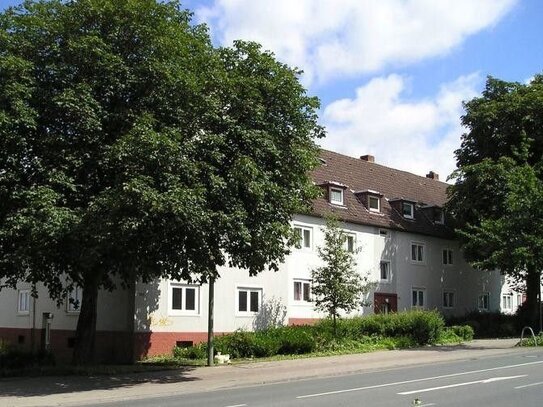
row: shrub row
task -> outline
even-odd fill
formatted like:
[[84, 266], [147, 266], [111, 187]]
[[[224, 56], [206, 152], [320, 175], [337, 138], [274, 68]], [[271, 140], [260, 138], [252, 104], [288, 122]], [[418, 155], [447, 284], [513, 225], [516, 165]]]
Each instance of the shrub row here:
[[[361, 348], [396, 348], [437, 343], [444, 331], [444, 319], [437, 311], [413, 311], [402, 313], [351, 318], [338, 320], [337, 334], [334, 334], [332, 320], [323, 320], [313, 326], [291, 326], [274, 328], [255, 332], [237, 331], [233, 333], [216, 337], [215, 342], [215, 351], [224, 354], [230, 354], [232, 358], [268, 357], [276, 355], [303, 354], [318, 351], [324, 351]], [[206, 343], [187, 348], [174, 348], [174, 356], [179, 358], [196, 359], [205, 359], [207, 352]], [[471, 339], [473, 332], [470, 328], [457, 327], [454, 334], [465, 340]]]
[[38, 366], [53, 365], [55, 364], [54, 358], [52, 354], [44, 351], [34, 352], [24, 351], [18, 348], [10, 346], [5, 343], [0, 343], [0, 370], [10, 370], [21, 369]]
[[451, 317], [447, 318], [447, 325], [468, 325], [473, 328], [476, 338], [498, 338], [519, 336], [522, 325], [520, 318], [516, 315], [510, 315], [497, 312], [485, 312], [473, 311], [463, 316], [457, 317]]

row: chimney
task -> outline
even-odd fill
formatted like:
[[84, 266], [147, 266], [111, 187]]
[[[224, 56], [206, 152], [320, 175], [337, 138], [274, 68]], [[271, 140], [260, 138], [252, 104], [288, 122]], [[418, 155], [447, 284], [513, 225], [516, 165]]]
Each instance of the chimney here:
[[371, 163], [375, 162], [375, 157], [372, 155], [362, 155], [364, 156], [360, 156], [360, 159], [368, 162], [373, 162]]
[[439, 175], [433, 171], [430, 171], [427, 175], [426, 173], [426, 177], [430, 179], [439, 180]]

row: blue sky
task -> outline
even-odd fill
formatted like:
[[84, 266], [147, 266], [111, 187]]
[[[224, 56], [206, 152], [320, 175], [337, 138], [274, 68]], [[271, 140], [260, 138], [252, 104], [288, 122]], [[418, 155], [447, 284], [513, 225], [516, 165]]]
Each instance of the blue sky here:
[[[487, 74], [510, 81], [525, 82], [535, 74], [543, 72], [543, 2], [539, 0], [225, 0], [188, 0], [181, 4], [195, 12], [195, 20], [209, 24], [215, 45], [230, 45], [232, 40], [238, 38], [258, 41], [283, 61], [304, 70], [303, 82], [311, 94], [320, 97], [322, 104], [320, 119], [329, 132], [326, 138], [319, 143], [324, 147], [353, 156], [374, 154], [377, 162], [423, 175], [433, 169], [444, 179], [455, 167], [453, 151], [460, 146], [462, 102], [480, 94]], [[19, 3], [12, 0], [0, 0], [0, 8]]]

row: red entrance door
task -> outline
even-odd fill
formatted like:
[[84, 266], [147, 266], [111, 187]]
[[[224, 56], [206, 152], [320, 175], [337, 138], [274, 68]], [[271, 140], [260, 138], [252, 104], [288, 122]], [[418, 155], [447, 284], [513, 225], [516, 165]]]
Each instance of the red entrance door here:
[[383, 313], [386, 314], [392, 312], [397, 312], [397, 294], [389, 293], [374, 293], [374, 313], [377, 314]]

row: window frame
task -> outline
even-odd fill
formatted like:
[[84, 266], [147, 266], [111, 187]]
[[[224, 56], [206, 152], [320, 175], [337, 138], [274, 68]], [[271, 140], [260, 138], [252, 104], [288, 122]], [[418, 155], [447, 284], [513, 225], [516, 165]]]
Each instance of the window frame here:
[[[401, 204], [402, 212], [402, 216], [407, 219], [414, 219], [415, 217], [415, 204], [411, 202], [406, 201], [402, 201], [402, 206]], [[411, 214], [406, 214], [404, 209], [407, 206], [411, 208], [410, 213]]]
[[[391, 261], [389, 260], [381, 260], [379, 264], [379, 270], [380, 280], [378, 280], [382, 283], [390, 283], [392, 279], [391, 266]], [[385, 279], [382, 278], [382, 271], [383, 271], [382, 267], [383, 263], [387, 265], [386, 272], [387, 270], [387, 278]]]
[[[30, 306], [31, 290], [29, 289], [20, 289], [19, 291], [18, 289], [17, 300], [17, 314], [20, 315], [29, 315], [30, 313]], [[24, 303], [27, 306], [23, 309], [21, 306], [23, 302], [21, 301], [23, 297], [25, 298]]]
[[[426, 309], [427, 300], [426, 293], [426, 288], [422, 287], [412, 287], [411, 292], [411, 308], [413, 309], [417, 309], [422, 310]], [[416, 302], [417, 304], [413, 304], [413, 295], [416, 291]], [[422, 294], [422, 305], [418, 304], [420, 299], [421, 298], [420, 294]]]
[[[67, 293], [66, 300], [66, 312], [69, 314], [79, 314], [81, 308], [83, 295], [83, 291], [81, 287], [77, 285], [75, 285], [70, 292]], [[73, 298], [77, 301], [78, 301], [78, 306], [76, 309], [74, 304], [69, 300]]]
[[[477, 309], [480, 311], [485, 311], [485, 312], [490, 310], [490, 293], [488, 292], [483, 292], [479, 294], [477, 298]], [[480, 305], [481, 303], [481, 299], [483, 299], [483, 304], [484, 306], [484, 299], [486, 296], [486, 308], [483, 306], [482, 308]]]
[[[513, 304], [513, 295], [511, 294], [502, 294], [502, 298], [501, 299], [502, 303], [501, 306], [502, 310], [512, 311], [514, 307]], [[504, 303], [509, 302], [509, 307], [505, 306], [506, 304]]]
[[[313, 303], [312, 298], [312, 283], [310, 279], [294, 278], [292, 287], [293, 289], [293, 296], [292, 296], [294, 304], [301, 305], [308, 305]], [[296, 284], [300, 284], [300, 299], [296, 299]], [[309, 292], [308, 296], [309, 300], [306, 300], [306, 286]]]
[[[445, 213], [443, 209], [444, 208], [436, 208], [434, 212], [434, 222], [437, 224], [444, 225], [445, 223]], [[436, 211], [438, 215], [436, 217]]]
[[[302, 250], [311, 251], [313, 247], [313, 228], [311, 227], [310, 227], [297, 224], [293, 225], [293, 230], [300, 229], [300, 236], [301, 238], [299, 242], [294, 246], [298, 250]], [[309, 244], [307, 247], [305, 244], [305, 232], [309, 233]]]
[[[235, 316], [246, 317], [252, 317], [258, 315], [262, 308], [263, 300], [263, 287], [237, 286], [236, 288], [235, 311]], [[247, 311], [241, 311], [240, 308], [239, 296], [241, 291], [247, 292], [247, 299], [246, 297], [247, 305]], [[251, 311], [251, 297], [250, 293], [258, 292], [258, 311]]]
[[450, 266], [454, 265], [454, 259], [453, 250], [449, 248], [443, 248], [442, 251], [442, 265]]
[[[352, 253], [356, 253], [357, 248], [356, 245], [356, 235], [355, 233], [343, 232], [345, 239], [344, 244], [344, 248], [347, 252]], [[352, 239], [352, 250], [349, 250], [349, 239]]]
[[[191, 284], [184, 282], [169, 281], [168, 284], [168, 315], [175, 316], [199, 316], [201, 312], [201, 285]], [[173, 289], [182, 289], [181, 304], [181, 309], [174, 309], [173, 298]], [[187, 309], [187, 297], [186, 293], [188, 289], [194, 290], [194, 310]]]
[[[329, 188], [329, 203], [333, 205], [337, 205], [344, 206], [344, 190], [345, 189], [337, 187], [331, 186]], [[332, 192], [339, 192], [340, 200], [335, 200], [332, 198], [333, 196]]]
[[[443, 289], [442, 300], [442, 307], [445, 309], [454, 309], [456, 306], [456, 290], [446, 289], [444, 291]], [[451, 300], [452, 297], [452, 302]]]
[[[425, 243], [412, 241], [410, 247], [410, 252], [409, 256], [411, 263], [416, 264], [425, 264], [426, 262]], [[413, 258], [413, 253], [414, 255], [413, 248], [414, 246], [423, 248], [421, 252], [417, 247], [415, 254], [416, 252], [415, 258]], [[421, 258], [419, 260], [419, 253]]]
[[[381, 199], [380, 197], [376, 195], [368, 194], [368, 198], [367, 202], [368, 206], [368, 209], [370, 212], [379, 213], [381, 212]], [[371, 200], [374, 199], [377, 203], [377, 208], [372, 208], [371, 204]]]

